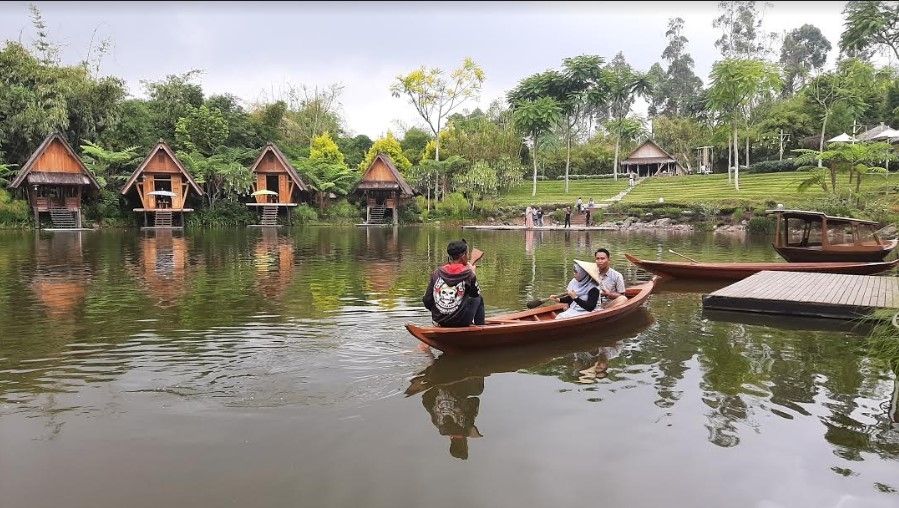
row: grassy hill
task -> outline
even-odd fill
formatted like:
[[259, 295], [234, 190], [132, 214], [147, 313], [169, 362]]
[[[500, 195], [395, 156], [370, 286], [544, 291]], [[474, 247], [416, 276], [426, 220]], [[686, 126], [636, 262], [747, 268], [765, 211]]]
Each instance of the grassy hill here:
[[579, 195], [586, 204], [591, 197], [598, 203], [617, 194], [626, 188], [628, 184], [627, 178], [620, 178], [617, 182], [611, 179], [570, 181], [569, 193], [564, 193], [564, 181], [554, 180], [538, 181], [536, 198], [531, 196], [532, 182], [525, 182], [508, 193], [497, 199], [497, 204], [503, 206], [517, 206], [561, 204], [569, 203], [573, 206]]
[[[727, 181], [727, 174], [679, 176], [675, 177], [653, 177], [646, 179], [624, 198], [623, 204], [657, 203], [661, 196], [666, 203], [688, 205], [702, 203], [741, 203], [757, 207], [765, 207], [767, 201], [783, 203], [786, 207], [799, 205], [824, 194], [819, 187], [810, 188], [803, 192], [798, 191], [799, 182], [808, 177], [807, 173], [786, 172], [782, 173], [748, 174], [740, 176], [741, 189], [738, 193]], [[564, 193], [564, 181], [538, 181], [536, 198], [531, 196], [531, 182], [525, 182], [510, 192], [498, 198], [496, 204], [500, 206], [518, 206], [574, 203], [579, 195], [585, 203], [592, 197], [599, 204], [627, 188], [627, 178], [620, 178], [617, 182], [611, 179], [571, 181], [569, 193]], [[863, 188], [883, 192], [899, 190], [899, 172], [887, 176], [869, 175], [863, 179]], [[842, 176], [837, 184], [844, 188], [848, 185], [848, 177]]]
[[[624, 198], [623, 203], [630, 204], [657, 202], [661, 196], [666, 203], [681, 204], [735, 202], [741, 201], [764, 207], [767, 201], [773, 201], [789, 207], [823, 195], [823, 190], [819, 187], [809, 188], [803, 192], [798, 192], [798, 184], [810, 175], [806, 173], [788, 172], [783, 173], [749, 174], [741, 175], [739, 193], [728, 183], [726, 174], [680, 176], [681, 177], [656, 177], [645, 180]], [[886, 190], [899, 186], [899, 173], [889, 175], [866, 175], [862, 181], [863, 188], [870, 190]], [[848, 184], [848, 177], [841, 177], [837, 184], [845, 189]]]

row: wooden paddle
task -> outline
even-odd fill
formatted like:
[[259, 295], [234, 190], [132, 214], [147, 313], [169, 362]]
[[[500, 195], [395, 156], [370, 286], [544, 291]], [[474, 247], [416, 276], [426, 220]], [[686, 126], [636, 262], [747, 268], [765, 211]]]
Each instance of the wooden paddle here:
[[472, 248], [471, 251], [469, 258], [469, 262], [473, 265], [477, 263], [483, 256], [484, 252], [476, 248]]
[[668, 252], [684, 258], [690, 261], [695, 264], [695, 263], [699, 263], [699, 262], [689, 257], [682, 254], [676, 252], [671, 249], [668, 249]]
[[[551, 299], [548, 296], [547, 298], [535, 300], [528, 301], [525, 306], [529, 309], [533, 309], [542, 305], [547, 301]], [[562, 295], [566, 294], [566, 292], [561, 292]]]

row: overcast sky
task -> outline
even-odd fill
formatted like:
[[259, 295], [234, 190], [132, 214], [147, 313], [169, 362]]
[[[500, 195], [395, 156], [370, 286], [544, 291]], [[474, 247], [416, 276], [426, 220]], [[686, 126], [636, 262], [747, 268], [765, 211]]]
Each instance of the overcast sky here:
[[[130, 93], [139, 98], [145, 96], [140, 80], [156, 80], [196, 68], [204, 71], [199, 79], [206, 94], [231, 93], [249, 103], [285, 89], [285, 84], [325, 85], [337, 82], [345, 86], [341, 98], [343, 116], [349, 132], [366, 134], [374, 138], [399, 127], [421, 124], [410, 104], [390, 95], [389, 87], [395, 76], [423, 65], [452, 70], [468, 55], [481, 65], [487, 73], [480, 104], [483, 108], [529, 74], [560, 66], [564, 57], [595, 53], [610, 59], [620, 50], [634, 67], [645, 71], [658, 60], [665, 45], [664, 32], [669, 18], [679, 16], [685, 19], [685, 31], [698, 75], [705, 80], [718, 54], [713, 42], [720, 36], [711, 21], [718, 15], [717, 2], [475, 3], [240, 3], [127, 3], [37, 2], [53, 40], [65, 45], [61, 57], [65, 64], [84, 60], [92, 37], [110, 39], [113, 47], [102, 62], [101, 73], [125, 78]], [[818, 26], [834, 47], [827, 62], [836, 58], [844, 2], [770, 2], [764, 9], [764, 29], [782, 34], [807, 22]], [[27, 2], [0, 3], [0, 38], [30, 43], [34, 38]]]

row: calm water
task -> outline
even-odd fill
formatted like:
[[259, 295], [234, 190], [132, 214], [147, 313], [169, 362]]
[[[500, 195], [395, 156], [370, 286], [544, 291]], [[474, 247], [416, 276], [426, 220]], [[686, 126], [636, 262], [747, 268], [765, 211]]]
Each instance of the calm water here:
[[[636, 507], [707, 506], [750, 507], [899, 506], [899, 426], [896, 422], [897, 377], [866, 357], [861, 335], [835, 323], [702, 313], [700, 296], [716, 286], [669, 285], [661, 287], [641, 314], [589, 336], [569, 337], [544, 346], [435, 358], [419, 349], [402, 324], [430, 321], [419, 300], [429, 271], [445, 258], [444, 247], [460, 230], [410, 227], [402, 229], [310, 228], [175, 233], [95, 232], [54, 234], [0, 233], [0, 507], [158, 507], [162, 506], [495, 507], [604, 505]], [[766, 241], [694, 235], [465, 231], [465, 238], [488, 254], [477, 272], [491, 313], [520, 309], [527, 300], [562, 290], [574, 258], [590, 260], [595, 246], [611, 247], [614, 264], [631, 282], [645, 276], [628, 265], [621, 254], [670, 259], [667, 248], [701, 259], [777, 260]]]

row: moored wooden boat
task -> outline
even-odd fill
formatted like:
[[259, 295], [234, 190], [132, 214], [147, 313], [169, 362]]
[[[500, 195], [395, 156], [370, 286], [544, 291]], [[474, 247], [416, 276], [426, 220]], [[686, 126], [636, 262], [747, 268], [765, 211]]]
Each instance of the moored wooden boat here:
[[649, 261], [639, 259], [625, 252], [625, 257], [633, 264], [657, 275], [673, 278], [683, 278], [717, 280], [740, 280], [763, 270], [775, 271], [814, 272], [843, 274], [870, 275], [886, 271], [899, 265], [899, 259], [888, 262], [833, 262], [811, 263], [778, 263], [772, 262], [744, 263], [715, 262], [705, 263]]
[[555, 320], [556, 315], [568, 308], [566, 304], [557, 304], [519, 312], [488, 317], [484, 326], [452, 327], [421, 326], [410, 323], [406, 324], [407, 331], [426, 344], [447, 353], [452, 353], [496, 347], [539, 342], [570, 338], [572, 333], [596, 327], [621, 318], [637, 310], [647, 299], [655, 286], [656, 279], [626, 289], [627, 303], [615, 308], [598, 310], [577, 317]]
[[886, 240], [879, 238], [875, 230], [878, 225], [876, 222], [853, 218], [829, 216], [819, 212], [795, 210], [768, 210], [767, 214], [776, 216], [776, 231], [772, 246], [788, 262], [881, 262], [899, 244], [899, 240]]

